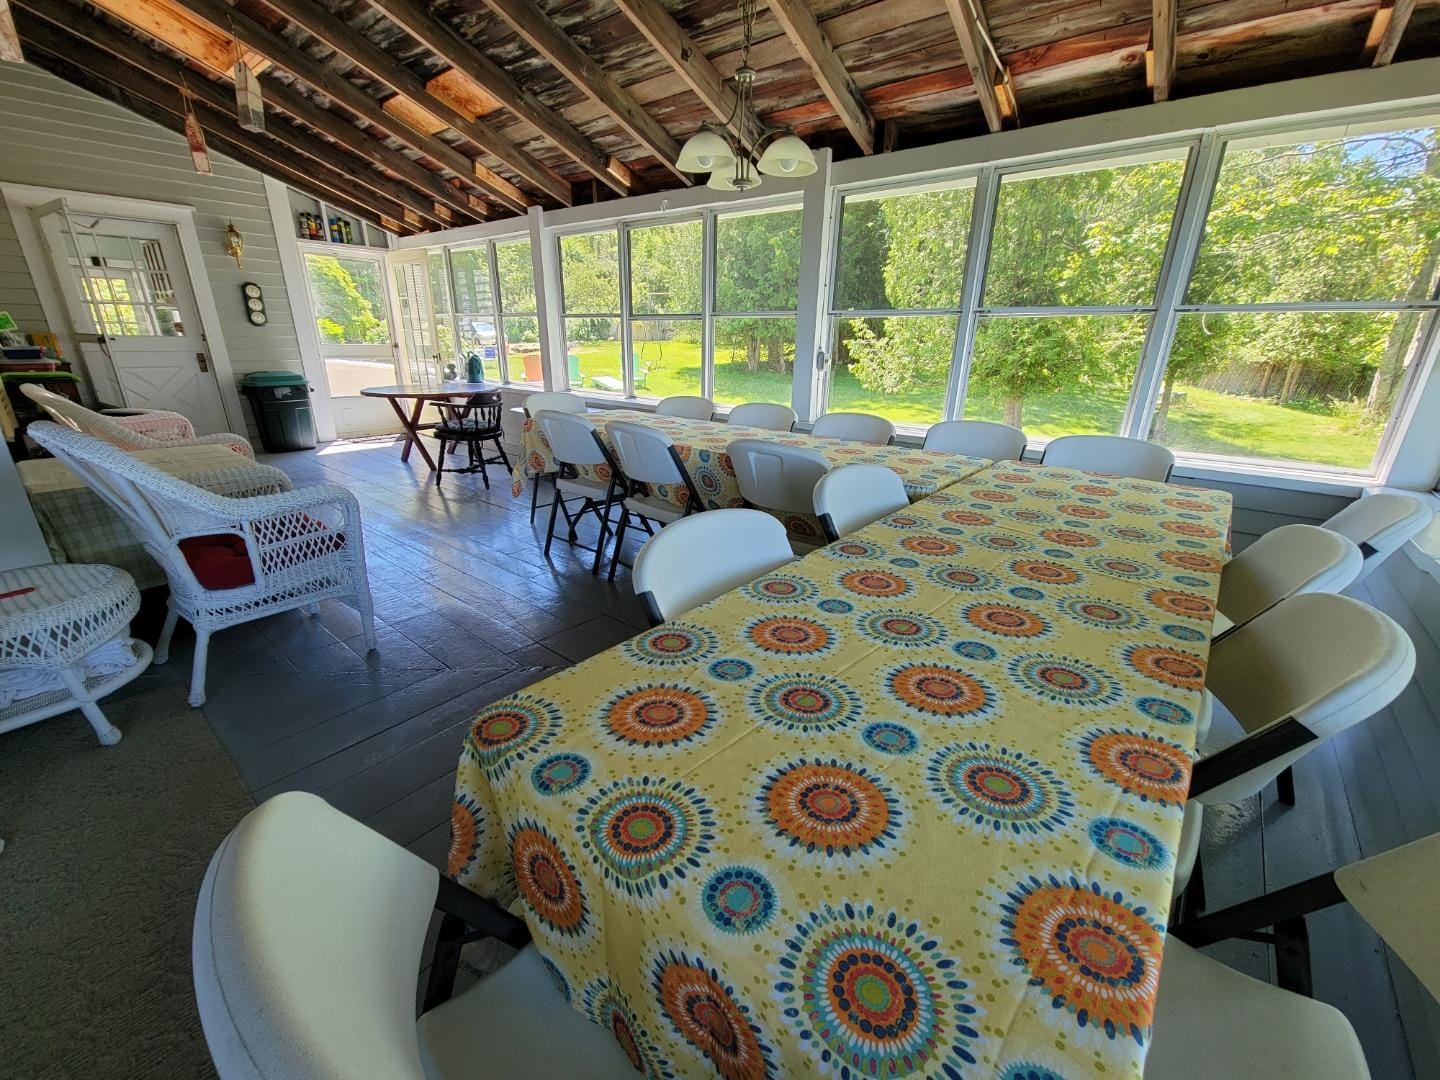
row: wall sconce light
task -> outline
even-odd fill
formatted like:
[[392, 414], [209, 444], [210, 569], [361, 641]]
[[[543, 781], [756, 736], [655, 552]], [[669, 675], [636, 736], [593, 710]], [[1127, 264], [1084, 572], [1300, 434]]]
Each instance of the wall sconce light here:
[[243, 237], [231, 221], [227, 226], [223, 243], [223, 251], [235, 259], [238, 268], [243, 268], [242, 258], [244, 247]]

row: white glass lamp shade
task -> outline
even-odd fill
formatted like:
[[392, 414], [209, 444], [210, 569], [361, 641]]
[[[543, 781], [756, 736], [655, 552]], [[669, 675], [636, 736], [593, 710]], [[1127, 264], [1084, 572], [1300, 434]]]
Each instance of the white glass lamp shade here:
[[802, 177], [815, 173], [818, 167], [811, 149], [799, 137], [792, 135], [784, 135], [772, 142], [764, 151], [758, 163], [760, 173], [773, 176]]
[[689, 138], [682, 147], [676, 165], [682, 170], [695, 173], [701, 173], [729, 167], [734, 161], [732, 150], [724, 138], [712, 131], [702, 130]]
[[[730, 165], [722, 169], [718, 169], [713, 172], [705, 185], [710, 189], [718, 191], [734, 191], [741, 190], [734, 182], [733, 174], [734, 170]], [[756, 184], [751, 186], [757, 186], [759, 178], [754, 176]]]

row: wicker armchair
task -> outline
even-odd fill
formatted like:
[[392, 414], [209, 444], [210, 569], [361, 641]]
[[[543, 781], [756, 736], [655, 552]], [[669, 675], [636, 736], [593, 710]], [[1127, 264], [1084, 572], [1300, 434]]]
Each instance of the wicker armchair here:
[[28, 429], [33, 439], [67, 465], [133, 527], [148, 552], [164, 570], [170, 586], [169, 611], [154, 657], [163, 664], [179, 617], [193, 625], [196, 641], [189, 699], [191, 706], [203, 704], [209, 638], [215, 631], [299, 607], [313, 614], [320, 599], [347, 601], [360, 614], [368, 649], [375, 650], [376, 642], [358, 502], [345, 487], [326, 485], [248, 498], [230, 498], [201, 489], [158, 470], [96, 438], [53, 423], [37, 422]]
[[180, 414], [161, 410], [142, 411], [131, 415], [108, 415], [91, 410], [34, 383], [24, 383], [20, 388], [24, 395], [43, 409], [57, 423], [92, 436], [127, 451], [154, 449], [186, 445], [225, 445], [244, 457], [254, 459], [253, 449], [245, 437], [231, 433], [196, 436], [189, 420]]

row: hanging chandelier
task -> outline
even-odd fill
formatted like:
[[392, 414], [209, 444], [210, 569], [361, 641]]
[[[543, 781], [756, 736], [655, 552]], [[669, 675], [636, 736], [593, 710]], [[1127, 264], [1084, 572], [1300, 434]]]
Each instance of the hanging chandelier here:
[[789, 127], [762, 124], [754, 112], [753, 95], [756, 72], [748, 63], [756, 14], [756, 0], [739, 0], [743, 34], [740, 64], [733, 76], [736, 100], [730, 115], [723, 124], [712, 121], [702, 122], [700, 131], [690, 137], [682, 147], [677, 163], [681, 170], [694, 173], [711, 173], [707, 185], [710, 189], [725, 191], [745, 191], [761, 185], [761, 174], [780, 177], [804, 177], [817, 171], [814, 153]]

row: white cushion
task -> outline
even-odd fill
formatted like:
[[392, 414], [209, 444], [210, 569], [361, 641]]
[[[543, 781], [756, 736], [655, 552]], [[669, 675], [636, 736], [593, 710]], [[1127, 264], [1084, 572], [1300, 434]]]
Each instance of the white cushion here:
[[1143, 1072], [1147, 1080], [1367, 1080], [1369, 1074], [1361, 1046], [1347, 1018], [1334, 1007], [1266, 984], [1241, 974], [1171, 937], [1166, 940], [1152, 1041]]
[[426, 1074], [432, 1080], [495, 1078], [509, 1080], [570, 1080], [577, 1077], [635, 1080], [637, 1072], [610, 1031], [588, 1020], [565, 1001], [532, 943], [499, 970], [468, 991], [420, 1017], [418, 1028]]

